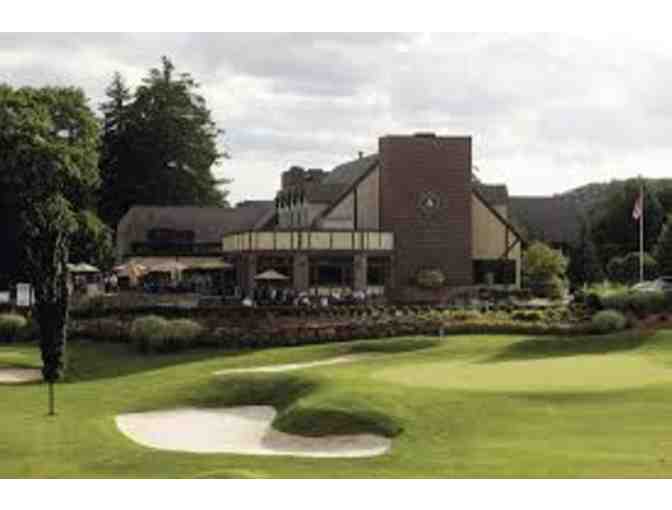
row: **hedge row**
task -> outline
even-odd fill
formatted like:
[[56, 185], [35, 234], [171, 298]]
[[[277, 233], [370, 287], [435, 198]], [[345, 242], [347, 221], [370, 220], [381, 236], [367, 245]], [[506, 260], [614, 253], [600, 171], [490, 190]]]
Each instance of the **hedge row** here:
[[631, 313], [641, 318], [654, 314], [666, 312], [672, 312], [672, 293], [656, 292], [634, 292], [625, 290], [601, 296], [595, 293], [588, 294], [585, 298], [586, 305], [595, 310], [608, 309], [617, 310], [624, 313]]
[[[317, 324], [308, 322], [297, 325], [277, 325], [261, 322], [254, 328], [248, 328], [237, 325], [222, 326], [208, 329], [193, 321], [185, 320], [169, 320], [155, 315], [135, 319], [131, 324], [110, 320], [90, 321], [73, 328], [73, 335], [102, 340], [115, 340], [132, 343], [142, 352], [172, 352], [194, 347], [203, 346], [230, 349], [259, 348], [303, 345], [364, 339], [409, 336], [446, 336], [462, 334], [509, 334], [573, 336], [615, 331], [625, 326], [625, 321], [604, 321], [599, 324], [584, 322], [576, 324], [564, 323], [552, 323], [527, 319], [516, 322], [511, 320], [473, 317], [460, 321], [441, 319], [400, 318]], [[185, 329], [180, 330], [179, 323], [184, 323]]]

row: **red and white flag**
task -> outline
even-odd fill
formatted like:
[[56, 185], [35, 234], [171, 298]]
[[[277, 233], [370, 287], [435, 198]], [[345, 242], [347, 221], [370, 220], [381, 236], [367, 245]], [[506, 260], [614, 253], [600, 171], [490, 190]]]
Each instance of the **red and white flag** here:
[[640, 192], [635, 202], [632, 214], [632, 218], [635, 220], [639, 220], [641, 217], [643, 213], [643, 194], [640, 190]]

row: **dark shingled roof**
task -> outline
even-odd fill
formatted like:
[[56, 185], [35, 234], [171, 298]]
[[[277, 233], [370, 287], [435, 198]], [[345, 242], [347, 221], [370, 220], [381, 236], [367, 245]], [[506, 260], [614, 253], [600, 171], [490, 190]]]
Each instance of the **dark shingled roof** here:
[[526, 230], [529, 239], [537, 239], [553, 243], [572, 244], [578, 240], [580, 232], [581, 220], [580, 211], [573, 199], [560, 196], [541, 197], [525, 196], [511, 196], [509, 200], [509, 216]]
[[322, 181], [322, 185], [340, 185], [345, 188], [353, 184], [359, 178], [370, 169], [372, 165], [378, 162], [379, 158], [378, 154], [373, 154], [368, 156], [362, 157], [335, 167]]
[[307, 201], [313, 203], [331, 203], [338, 197], [345, 187], [343, 184], [337, 183], [330, 184], [318, 183], [305, 183], [304, 188], [305, 196]]
[[332, 204], [350, 187], [370, 169], [378, 160], [378, 155], [374, 154], [369, 156], [364, 157], [336, 166], [332, 171], [327, 173], [320, 181], [315, 182], [307, 181], [303, 183], [302, 188], [307, 201], [313, 203], [323, 203]]
[[274, 201], [255, 201], [233, 208], [182, 206], [133, 206], [122, 219], [124, 230], [129, 229], [133, 241], [143, 241], [137, 236], [143, 236], [146, 231], [153, 228], [167, 228], [179, 230], [193, 230], [195, 235], [195, 242], [204, 243], [221, 242], [223, 235], [232, 232], [252, 229], [256, 223], [274, 209]]
[[506, 185], [498, 184], [472, 183], [474, 187], [478, 190], [483, 198], [492, 206], [505, 205], [509, 204], [509, 197]]

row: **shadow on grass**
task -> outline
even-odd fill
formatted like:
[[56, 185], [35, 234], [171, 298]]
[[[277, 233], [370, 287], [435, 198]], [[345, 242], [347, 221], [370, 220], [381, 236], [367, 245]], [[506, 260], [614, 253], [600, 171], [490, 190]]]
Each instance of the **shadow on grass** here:
[[442, 343], [438, 340], [429, 338], [421, 338], [407, 337], [409, 338], [387, 339], [358, 341], [348, 344], [345, 354], [368, 353], [401, 353], [427, 349], [438, 346]]
[[[145, 354], [138, 353], [130, 343], [98, 342], [77, 339], [69, 341], [67, 350], [68, 359], [65, 383], [72, 383], [117, 377], [215, 358], [230, 358], [260, 351], [262, 349], [242, 349], [234, 350], [199, 348], [183, 351], [177, 353]], [[438, 340], [410, 338], [401, 338], [348, 342], [341, 344], [344, 348], [342, 354], [370, 353], [398, 353], [430, 348], [439, 344]]]
[[302, 405], [301, 399], [319, 390], [322, 383], [316, 379], [304, 376], [281, 374], [248, 374], [244, 375], [228, 375], [185, 386], [164, 395], [147, 400], [137, 402], [133, 407], [123, 412], [139, 412], [180, 407], [215, 408], [262, 405], [274, 407], [278, 412], [273, 424], [274, 428], [287, 433], [316, 437], [336, 434], [341, 435], [367, 433], [393, 437], [399, 434], [402, 429], [391, 417], [370, 409], [362, 402], [354, 398], [345, 406], [321, 405], [310, 406]]
[[605, 335], [592, 335], [576, 337], [563, 337], [555, 336], [527, 339], [514, 343], [495, 355], [483, 361], [483, 363], [568, 356], [587, 354], [604, 354], [612, 352], [626, 351], [637, 349], [653, 339], [652, 333], [633, 330], [621, 333]]
[[250, 351], [229, 351], [218, 349], [198, 349], [170, 354], [160, 354], [144, 355], [139, 353], [129, 344], [73, 340], [68, 343], [67, 352], [68, 361], [65, 382], [70, 383], [118, 377], [173, 366], [211, 359], [215, 356], [220, 357], [232, 357], [247, 353]]

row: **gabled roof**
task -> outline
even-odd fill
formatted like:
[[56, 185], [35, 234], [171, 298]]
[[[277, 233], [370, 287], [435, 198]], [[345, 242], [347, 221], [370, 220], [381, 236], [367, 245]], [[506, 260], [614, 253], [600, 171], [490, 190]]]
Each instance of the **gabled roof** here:
[[337, 166], [330, 172], [326, 176], [321, 182], [325, 185], [339, 185], [343, 187], [349, 187], [369, 170], [373, 165], [379, 161], [379, 156], [377, 153], [368, 156], [362, 157], [346, 163]]
[[340, 183], [331, 183], [327, 184], [323, 183], [306, 183], [304, 186], [305, 197], [308, 202], [315, 203], [330, 203], [337, 199], [344, 188], [344, 185]]
[[526, 229], [529, 238], [543, 240], [549, 242], [561, 244], [573, 244], [578, 240], [581, 226], [580, 209], [574, 199], [558, 196], [511, 196], [509, 200], [509, 215]]
[[148, 230], [162, 228], [180, 230], [194, 230], [194, 241], [198, 243], [220, 243], [223, 235], [231, 232], [253, 229], [256, 223], [274, 210], [274, 201], [255, 201], [242, 204], [234, 208], [186, 206], [133, 206], [122, 219], [120, 223], [122, 230], [138, 240], [137, 236], [143, 236]]
[[524, 243], [526, 242], [526, 238], [522, 234], [508, 219], [503, 216], [495, 209], [493, 204], [488, 201], [481, 192], [479, 188], [474, 186], [472, 189], [472, 194], [505, 226], [508, 230], [512, 232], [517, 239]]
[[316, 225], [344, 200], [353, 189], [368, 175], [379, 165], [379, 158], [378, 154], [373, 154], [365, 157], [361, 157], [353, 161], [337, 166], [322, 182], [328, 186], [339, 185], [340, 187], [338, 194], [329, 202], [330, 205], [323, 210], [313, 221], [313, 225]]
[[472, 184], [474, 188], [478, 190], [483, 198], [492, 206], [508, 205], [509, 201], [508, 189], [507, 189], [506, 185], [500, 184], [486, 184], [484, 183], [476, 182]]

